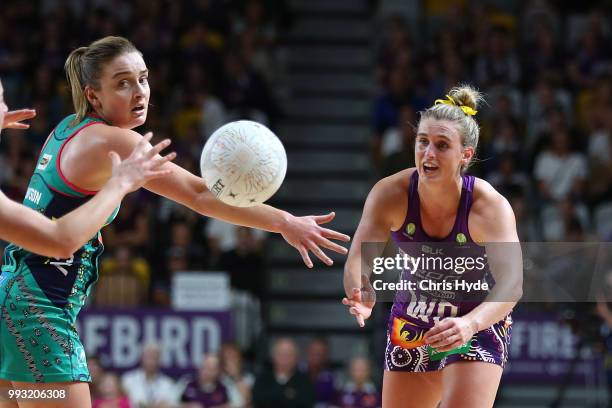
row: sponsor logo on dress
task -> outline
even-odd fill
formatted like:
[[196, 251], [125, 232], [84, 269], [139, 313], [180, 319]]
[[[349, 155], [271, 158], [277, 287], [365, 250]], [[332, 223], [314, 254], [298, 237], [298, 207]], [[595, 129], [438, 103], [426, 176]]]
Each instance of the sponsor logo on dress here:
[[45, 170], [47, 166], [51, 160], [53, 156], [49, 154], [44, 154], [40, 162], [37, 167], [38, 170]]
[[42, 197], [42, 193], [37, 190], [33, 188], [28, 188], [26, 194], [26, 200], [30, 201], [37, 205], [39, 204], [40, 200]]

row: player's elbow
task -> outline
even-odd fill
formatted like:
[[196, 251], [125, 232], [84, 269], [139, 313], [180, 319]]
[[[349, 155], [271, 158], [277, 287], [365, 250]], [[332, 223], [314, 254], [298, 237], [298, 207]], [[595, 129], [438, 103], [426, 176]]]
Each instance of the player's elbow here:
[[516, 286], [514, 293], [514, 298], [517, 303], [523, 296], [523, 291], [522, 282]]
[[77, 241], [74, 237], [63, 237], [60, 233], [59, 237], [53, 246], [53, 257], [59, 259], [68, 259], [81, 247], [82, 243]]
[[44, 255], [50, 256], [57, 259], [68, 259], [78, 250], [79, 246], [75, 246], [72, 242], [59, 242], [54, 246], [49, 249], [49, 253]]

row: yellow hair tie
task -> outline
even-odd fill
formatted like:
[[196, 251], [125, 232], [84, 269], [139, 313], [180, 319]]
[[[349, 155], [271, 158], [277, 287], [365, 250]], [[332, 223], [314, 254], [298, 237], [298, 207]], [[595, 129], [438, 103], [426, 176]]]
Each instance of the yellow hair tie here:
[[472, 116], [476, 115], [478, 111], [468, 106], [462, 105], [458, 105], [449, 95], [445, 95], [447, 99], [438, 99], [435, 101], [435, 105], [440, 104], [444, 104], [448, 105], [457, 106], [467, 115]]

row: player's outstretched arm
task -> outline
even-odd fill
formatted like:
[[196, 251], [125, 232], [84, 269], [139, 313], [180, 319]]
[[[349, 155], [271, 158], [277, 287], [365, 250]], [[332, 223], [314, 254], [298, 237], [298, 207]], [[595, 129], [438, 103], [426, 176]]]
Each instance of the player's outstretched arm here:
[[370, 283], [370, 278], [372, 267], [371, 259], [372, 254], [362, 254], [363, 243], [384, 243], [388, 241], [391, 231], [405, 210], [402, 200], [406, 201], [405, 189], [401, 188], [398, 180], [405, 176], [405, 171], [379, 181], [372, 189], [367, 198], [359, 225], [355, 234], [344, 270], [344, 286], [346, 297], [342, 299], [342, 303], [349, 307], [349, 313], [354, 315], [360, 327], [365, 326], [365, 320], [370, 317], [376, 298], [375, 293]]
[[144, 187], [159, 194], [178, 202], [203, 215], [216, 218], [233, 224], [247, 226], [281, 234], [287, 243], [297, 249], [307, 267], [312, 268], [313, 263], [309, 255], [309, 251], [327, 265], [332, 265], [334, 261], [325, 254], [322, 248], [331, 250], [341, 254], [347, 254], [347, 249], [332, 240], [336, 240], [346, 242], [350, 241], [350, 236], [322, 226], [334, 219], [335, 213], [331, 212], [325, 215], [295, 216], [287, 212], [265, 204], [251, 207], [236, 207], [228, 205], [217, 199], [206, 187], [202, 179], [175, 165], [171, 162], [169, 166], [175, 169], [170, 176], [151, 181]]
[[[146, 183], [145, 188], [185, 206], [203, 215], [216, 218], [233, 224], [256, 228], [281, 234], [286, 241], [300, 252], [305, 264], [309, 267], [313, 266], [308, 253], [311, 252], [329, 266], [334, 262], [323, 252], [323, 248], [343, 254], [347, 253], [347, 249], [331, 241], [337, 240], [346, 242], [350, 240], [349, 236], [321, 226], [334, 219], [334, 212], [325, 215], [297, 217], [268, 205], [260, 205], [252, 207], [242, 208], [231, 206], [220, 201], [206, 188], [203, 179], [172, 163], [168, 163], [163, 168], [172, 170], [169, 175], [157, 178]], [[73, 151], [80, 157], [104, 157], [109, 150], [115, 151], [124, 158], [134, 145], [142, 139], [141, 135], [134, 131], [107, 126], [99, 126], [90, 135], [104, 141], [88, 146], [86, 151]], [[99, 162], [98, 178], [105, 173], [110, 174], [110, 163]]]
[[100, 229], [126, 194], [135, 190], [151, 179], [168, 175], [172, 171], [163, 165], [175, 157], [174, 152], [162, 158], [157, 154], [171, 143], [166, 140], [149, 149], [151, 134], [147, 134], [126, 160], [122, 161], [116, 153], [111, 152], [112, 168], [112, 176], [101, 190], [89, 201], [71, 212], [56, 220], [50, 220], [43, 215], [25, 206], [11, 200], [0, 192], [0, 237], [26, 249], [40, 254], [57, 258], [68, 258]]

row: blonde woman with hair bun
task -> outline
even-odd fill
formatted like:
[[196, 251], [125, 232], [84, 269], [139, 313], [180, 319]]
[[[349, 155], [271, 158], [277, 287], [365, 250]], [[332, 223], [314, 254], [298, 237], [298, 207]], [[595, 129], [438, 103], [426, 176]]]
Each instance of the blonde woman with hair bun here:
[[[510, 312], [522, 294], [522, 260], [513, 211], [507, 200], [485, 181], [465, 173], [474, 159], [479, 139], [479, 127], [475, 117], [483, 96], [471, 86], [461, 85], [450, 90], [448, 94], [420, 114], [415, 144], [415, 167], [406, 169], [377, 182], [370, 192], [345, 265], [344, 284], [346, 295], [343, 302], [362, 328], [370, 316], [376, 300], [376, 293], [369, 279], [369, 272], [361, 269], [370, 261], [362, 259], [362, 243], [383, 243], [391, 240], [414, 258], [431, 256], [432, 248], [460, 248], [462, 257], [485, 260], [482, 268], [465, 272], [457, 268], [441, 272], [423, 268], [416, 271], [404, 270], [400, 279], [415, 283], [415, 290], [400, 290], [396, 293], [388, 322], [383, 385], [383, 408], [432, 407], [473, 408], [492, 407], [503, 369], [507, 361], [512, 321]], [[484, 282], [491, 288], [477, 301], [466, 301], [457, 291], [435, 290], [420, 287], [419, 280], [442, 285], [446, 279], [464, 280], [469, 283]]]

